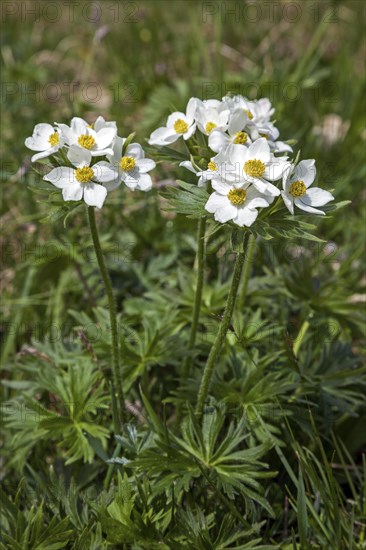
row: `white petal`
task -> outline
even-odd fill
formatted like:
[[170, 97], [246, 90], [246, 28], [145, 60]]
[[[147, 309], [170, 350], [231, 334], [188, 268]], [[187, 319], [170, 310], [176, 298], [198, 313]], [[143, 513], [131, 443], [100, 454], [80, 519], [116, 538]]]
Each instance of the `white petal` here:
[[84, 185], [84, 200], [86, 204], [100, 208], [102, 207], [107, 194], [107, 190], [104, 186], [92, 183]]
[[235, 189], [233, 185], [224, 181], [220, 179], [212, 179], [212, 185], [213, 189], [222, 195], [226, 196], [229, 192], [230, 190]]
[[58, 167], [51, 170], [48, 174], [43, 177], [44, 180], [51, 182], [55, 186], [62, 189], [67, 186], [72, 185], [75, 181], [74, 170], [69, 167]]
[[287, 168], [287, 157], [278, 157], [280, 158], [275, 158], [267, 165], [264, 173], [262, 178], [272, 181], [276, 181], [282, 178], [284, 172]]
[[280, 194], [280, 190], [270, 183], [262, 180], [252, 178], [252, 182], [253, 184], [261, 193], [270, 195], [271, 196], [279, 196]]
[[221, 223], [225, 223], [230, 220], [234, 219], [237, 215], [237, 207], [232, 204], [231, 204], [229, 200], [226, 206], [218, 208], [215, 212], [214, 216], [215, 220], [220, 222]]
[[244, 110], [240, 109], [238, 109], [231, 115], [228, 130], [228, 131], [231, 136], [233, 136], [237, 133], [243, 130], [248, 121], [248, 117]]
[[192, 97], [189, 101], [187, 105], [186, 112], [186, 117], [190, 124], [194, 121], [197, 108], [200, 103], [200, 99]]
[[285, 191], [281, 191], [281, 194], [285, 205], [292, 215], [294, 214], [294, 202], [292, 196], [288, 195]]
[[[145, 173], [142, 173], [138, 179], [137, 184], [135, 188], [144, 191], [149, 191], [152, 187], [152, 180], [150, 175]], [[126, 184], [128, 187], [128, 183], [126, 180]]]
[[226, 195], [222, 195], [216, 192], [213, 192], [210, 196], [205, 206], [205, 208], [208, 212], [213, 213], [219, 208], [223, 208], [229, 204], [231, 204], [230, 203]]
[[71, 121], [70, 125], [73, 132], [77, 135], [86, 134], [90, 128], [88, 127], [88, 123], [83, 119], [79, 117], [74, 117]]
[[116, 129], [114, 128], [109, 128], [105, 127], [107, 128], [103, 128], [96, 133], [96, 142], [98, 149], [105, 149], [111, 146], [114, 138], [116, 137]]
[[309, 213], [316, 214], [325, 215], [324, 211], [318, 210], [308, 205], [301, 201], [301, 199], [297, 198], [295, 198], [294, 201], [295, 205], [302, 210], [307, 212]]
[[73, 165], [77, 167], [82, 166], [89, 166], [92, 156], [90, 151], [86, 149], [75, 144], [70, 146], [68, 151], [67, 156], [69, 160]]
[[237, 170], [241, 173], [243, 172], [244, 164], [250, 157], [249, 149], [245, 145], [239, 144], [231, 144], [227, 151], [227, 154], [230, 159], [232, 164], [236, 166]]
[[137, 164], [136, 162], [138, 168], [141, 173], [145, 173], [152, 170], [156, 167], [156, 163], [151, 159], [147, 159], [146, 158], [138, 160], [137, 159]]
[[36, 125], [33, 131], [32, 137], [26, 137], [25, 144], [29, 149], [37, 151], [42, 151], [51, 147], [49, 140], [50, 135], [55, 132], [54, 127], [47, 123], [41, 123]]
[[256, 219], [258, 215], [258, 211], [254, 209], [252, 210], [244, 206], [245, 207], [238, 208], [237, 217], [233, 220], [235, 224], [241, 227], [245, 226], [249, 227], [253, 224]]
[[127, 148], [124, 154], [126, 156], [131, 156], [137, 160], [144, 159], [145, 155], [144, 151], [141, 145], [137, 143], [131, 143]]
[[48, 149], [44, 151], [37, 153], [31, 157], [31, 161], [34, 162], [35, 162], [40, 159], [45, 158], [49, 156], [58, 151], [59, 147], [57, 146], [53, 147], [51, 147]]
[[292, 181], [301, 180], [305, 183], [306, 187], [309, 187], [314, 181], [316, 174], [315, 159], [306, 159], [308, 160], [303, 160], [299, 162], [295, 168], [294, 175]]
[[111, 147], [104, 149], [94, 149], [90, 150], [91, 155], [92, 157], [105, 156], [109, 155], [109, 156], [113, 154], [113, 148]]
[[310, 206], [316, 206], [314, 207], [322, 206], [334, 199], [333, 195], [327, 191], [320, 188], [315, 187], [313, 188], [309, 188], [306, 193], [301, 199], [304, 203]]
[[179, 165], [179, 166], [187, 169], [192, 172], [192, 173], [197, 174], [197, 171], [193, 166], [191, 161], [182, 161]]
[[174, 130], [165, 127], [161, 127], [154, 131], [151, 135], [149, 141], [149, 145], [158, 145], [162, 146], [170, 144], [178, 140], [181, 134], [177, 134]]
[[63, 197], [65, 201], [78, 201], [82, 199], [83, 193], [84, 190], [82, 185], [76, 180], [74, 180], [74, 182], [63, 188], [62, 193]]
[[208, 144], [210, 149], [215, 152], [217, 153], [221, 150], [226, 148], [229, 144], [230, 143], [230, 139], [228, 135], [219, 130], [213, 130], [210, 134], [208, 140]]
[[196, 130], [196, 124], [192, 124], [192, 125], [185, 134], [183, 134], [184, 141], [185, 140], [189, 139], [195, 132]]
[[271, 154], [269, 146], [265, 138], [261, 138], [252, 143], [249, 147], [248, 154], [248, 158], [261, 160], [265, 164], [271, 160]]
[[118, 182], [120, 179], [119, 170], [109, 163], [105, 161], [101, 161], [101, 162], [94, 164], [92, 167], [94, 174], [93, 180], [101, 183], [110, 182]]

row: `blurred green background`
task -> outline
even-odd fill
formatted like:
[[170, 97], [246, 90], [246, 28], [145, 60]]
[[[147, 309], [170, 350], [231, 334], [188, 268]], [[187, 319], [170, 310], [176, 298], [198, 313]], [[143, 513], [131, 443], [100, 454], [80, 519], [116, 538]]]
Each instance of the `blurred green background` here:
[[[86, 274], [81, 260], [73, 265], [71, 272], [65, 269], [64, 252], [50, 263], [52, 252], [42, 249], [42, 243], [59, 242], [64, 248], [71, 242], [83, 242], [87, 231], [84, 218], [71, 219], [67, 233], [57, 223], [45, 226], [38, 223], [49, 210], [30, 189], [41, 186], [40, 177], [30, 169], [30, 152], [24, 147], [24, 140], [39, 122], [68, 122], [72, 116], [83, 116], [92, 122], [100, 113], [107, 119], [117, 121], [120, 135], [126, 136], [134, 130], [142, 143], [173, 109], [183, 109], [189, 97], [220, 98], [227, 92], [240, 93], [251, 98], [268, 96], [276, 108], [276, 118], [282, 139], [298, 139], [302, 158], [317, 158], [319, 185], [333, 191], [337, 201], [351, 199], [352, 205], [340, 211], [335, 218], [321, 222], [318, 234], [333, 242], [331, 267], [332, 277], [346, 276], [342, 284], [349, 295], [348, 301], [359, 301], [359, 286], [363, 272], [359, 260], [364, 242], [362, 210], [365, 196], [362, 164], [366, 135], [364, 126], [365, 96], [363, 72], [364, 57], [363, 26], [365, 4], [358, 0], [297, 2], [282, 0], [274, 3], [267, 1], [137, 1], [130, 2], [3, 2], [1, 6], [3, 26], [1, 41], [2, 73], [2, 208], [1, 212], [3, 263], [1, 281], [3, 291], [2, 332], [5, 342], [5, 356], [28, 340], [36, 320], [60, 321], [67, 304], [80, 300], [83, 307]], [[123, 193], [120, 189], [108, 198], [100, 223], [130, 252], [140, 259], [158, 252], [168, 253], [172, 246], [166, 235], [172, 223], [168, 215], [159, 213], [161, 203], [156, 194]], [[170, 167], [160, 164], [155, 173], [156, 188], [175, 175]], [[25, 330], [7, 332], [7, 323], [14, 322], [14, 314], [18, 323], [24, 320]], [[177, 232], [195, 227], [190, 220], [181, 220]], [[188, 179], [187, 172], [177, 170], [177, 176]], [[122, 277], [121, 290], [130, 284]], [[130, 268], [118, 265], [116, 271]], [[186, 262], [191, 262], [191, 251]]]

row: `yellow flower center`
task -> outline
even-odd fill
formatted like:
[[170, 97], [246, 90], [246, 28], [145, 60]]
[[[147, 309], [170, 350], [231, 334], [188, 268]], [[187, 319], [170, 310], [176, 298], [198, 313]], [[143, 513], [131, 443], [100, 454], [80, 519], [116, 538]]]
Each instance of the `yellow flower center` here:
[[265, 165], [262, 161], [255, 159], [254, 160], [250, 160], [244, 163], [244, 172], [248, 175], [252, 177], [260, 178], [263, 174], [265, 170]]
[[56, 131], [49, 136], [49, 140], [48, 140], [51, 146], [54, 146], [58, 144], [59, 142], [59, 135]]
[[89, 150], [93, 148], [95, 144], [95, 140], [93, 137], [93, 136], [87, 134], [83, 134], [79, 136], [78, 141], [79, 145]]
[[248, 138], [248, 134], [246, 132], [242, 131], [235, 134], [234, 144], [244, 144], [246, 143]]
[[211, 161], [210, 161], [207, 166], [208, 170], [215, 171], [217, 170], [217, 166], [215, 162]]
[[94, 129], [94, 123], [90, 123], [92, 124], [88, 124], [87, 127], [93, 129]]
[[289, 191], [289, 193], [295, 197], [301, 197], [305, 194], [307, 189], [305, 183], [301, 180], [297, 180], [291, 184]]
[[178, 119], [174, 124], [174, 130], [179, 134], [185, 134], [188, 130], [188, 124], [182, 119]]
[[136, 162], [134, 158], [125, 156], [126, 157], [122, 157], [119, 164], [121, 169], [128, 172], [133, 170], [135, 168], [136, 164]]
[[227, 195], [231, 203], [236, 206], [242, 205], [245, 202], [247, 193], [244, 189], [233, 189], [229, 191], [228, 195]]
[[94, 176], [94, 172], [91, 167], [85, 166], [84, 167], [78, 168], [75, 171], [75, 176], [77, 180], [81, 183], [87, 183], [92, 180]]
[[250, 120], [252, 120], [254, 117], [253, 113], [249, 110], [245, 110], [244, 108], [244, 110]]
[[212, 132], [212, 130], [216, 128], [217, 126], [216, 124], [212, 122], [208, 122], [205, 127], [205, 129], [208, 135], [209, 134]]

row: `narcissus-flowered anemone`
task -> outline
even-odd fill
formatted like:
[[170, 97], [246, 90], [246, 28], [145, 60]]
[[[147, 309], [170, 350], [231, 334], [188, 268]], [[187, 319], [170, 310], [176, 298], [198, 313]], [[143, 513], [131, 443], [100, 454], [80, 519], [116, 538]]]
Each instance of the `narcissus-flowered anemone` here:
[[57, 152], [64, 144], [64, 140], [60, 130], [47, 123], [40, 123], [35, 126], [33, 133], [31, 137], [26, 138], [25, 143], [26, 147], [34, 151], [39, 151], [38, 153], [32, 156], [31, 161], [34, 162], [47, 157]]
[[149, 141], [149, 145], [155, 145], [162, 146], [174, 143], [176, 141], [182, 136], [184, 140], [188, 140], [196, 132], [196, 126], [195, 117], [197, 106], [199, 100], [196, 98], [191, 98], [187, 106], [186, 113], [180, 112], [175, 112], [170, 115], [169, 116], [165, 127], [160, 127], [151, 134]]
[[109, 191], [114, 189], [119, 186], [122, 181], [126, 186], [133, 190], [138, 189], [146, 192], [152, 188], [152, 180], [148, 172], [154, 169], [156, 165], [153, 160], [145, 158], [145, 153], [140, 144], [136, 143], [129, 144], [123, 153], [123, 148], [126, 138], [117, 137], [114, 143], [112, 155], [107, 155], [108, 160], [118, 173], [118, 177], [116, 181], [105, 184]]
[[291, 214], [294, 214], [294, 205], [307, 213], [324, 215], [325, 212], [317, 208], [325, 205], [329, 202], [334, 199], [333, 195], [329, 192], [318, 187], [310, 188], [316, 176], [315, 159], [301, 160], [296, 166], [292, 164], [288, 165], [283, 176], [283, 189], [281, 192], [284, 202]]
[[87, 205], [101, 208], [107, 195], [107, 189], [103, 184], [116, 180], [118, 173], [116, 169], [108, 163], [104, 161], [91, 165], [92, 157], [91, 152], [72, 144], [67, 154], [67, 157], [73, 167], [61, 166], [52, 169], [43, 179], [51, 183], [56, 187], [62, 190], [62, 194], [65, 201], [79, 201], [83, 199]]

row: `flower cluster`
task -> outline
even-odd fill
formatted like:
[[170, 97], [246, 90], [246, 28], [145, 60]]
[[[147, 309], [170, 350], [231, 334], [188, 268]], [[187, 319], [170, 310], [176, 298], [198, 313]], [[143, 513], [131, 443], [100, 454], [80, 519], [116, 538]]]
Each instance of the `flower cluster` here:
[[[298, 163], [289, 159], [288, 153], [292, 154], [292, 147], [287, 143], [279, 140], [279, 131], [271, 120], [274, 110], [268, 98], [251, 101], [241, 96], [226, 96], [221, 100], [201, 100], [192, 97], [188, 102], [186, 113], [180, 112], [172, 113], [168, 118], [166, 126], [158, 129], [151, 134], [149, 144], [159, 146], [171, 145], [181, 137], [194, 147], [200, 143], [205, 142], [209, 151], [209, 161], [205, 170], [201, 169], [202, 161], [195, 163], [195, 157], [180, 164], [197, 175], [199, 187], [211, 182], [213, 191], [205, 206], [206, 210], [214, 215], [215, 220], [223, 223], [232, 221], [239, 226], [251, 226], [258, 216], [258, 208], [266, 208], [280, 195], [288, 209], [293, 215], [295, 206], [306, 212], [314, 214], [325, 214], [317, 208], [323, 206], [334, 198], [330, 193], [317, 187], [309, 188], [316, 178], [315, 160], [304, 160]], [[277, 182], [282, 182], [282, 190], [277, 186]]]
[[33, 135], [25, 140], [25, 145], [30, 149], [38, 152], [32, 156], [32, 163], [51, 156], [52, 169], [43, 179], [51, 183], [56, 187], [62, 190], [62, 194], [65, 201], [79, 201], [83, 199], [87, 205], [101, 208], [104, 202], [108, 192], [116, 188], [123, 182], [132, 190], [137, 189], [147, 191], [152, 188], [152, 180], [148, 172], [155, 168], [155, 162], [146, 158], [142, 147], [137, 143], [126, 143], [126, 138], [117, 137], [117, 127], [114, 121], [107, 122], [100, 115], [93, 124], [89, 124], [81, 118], [75, 116], [71, 121], [70, 126], [56, 122], [54, 126], [45, 123], [37, 124], [34, 129]]

